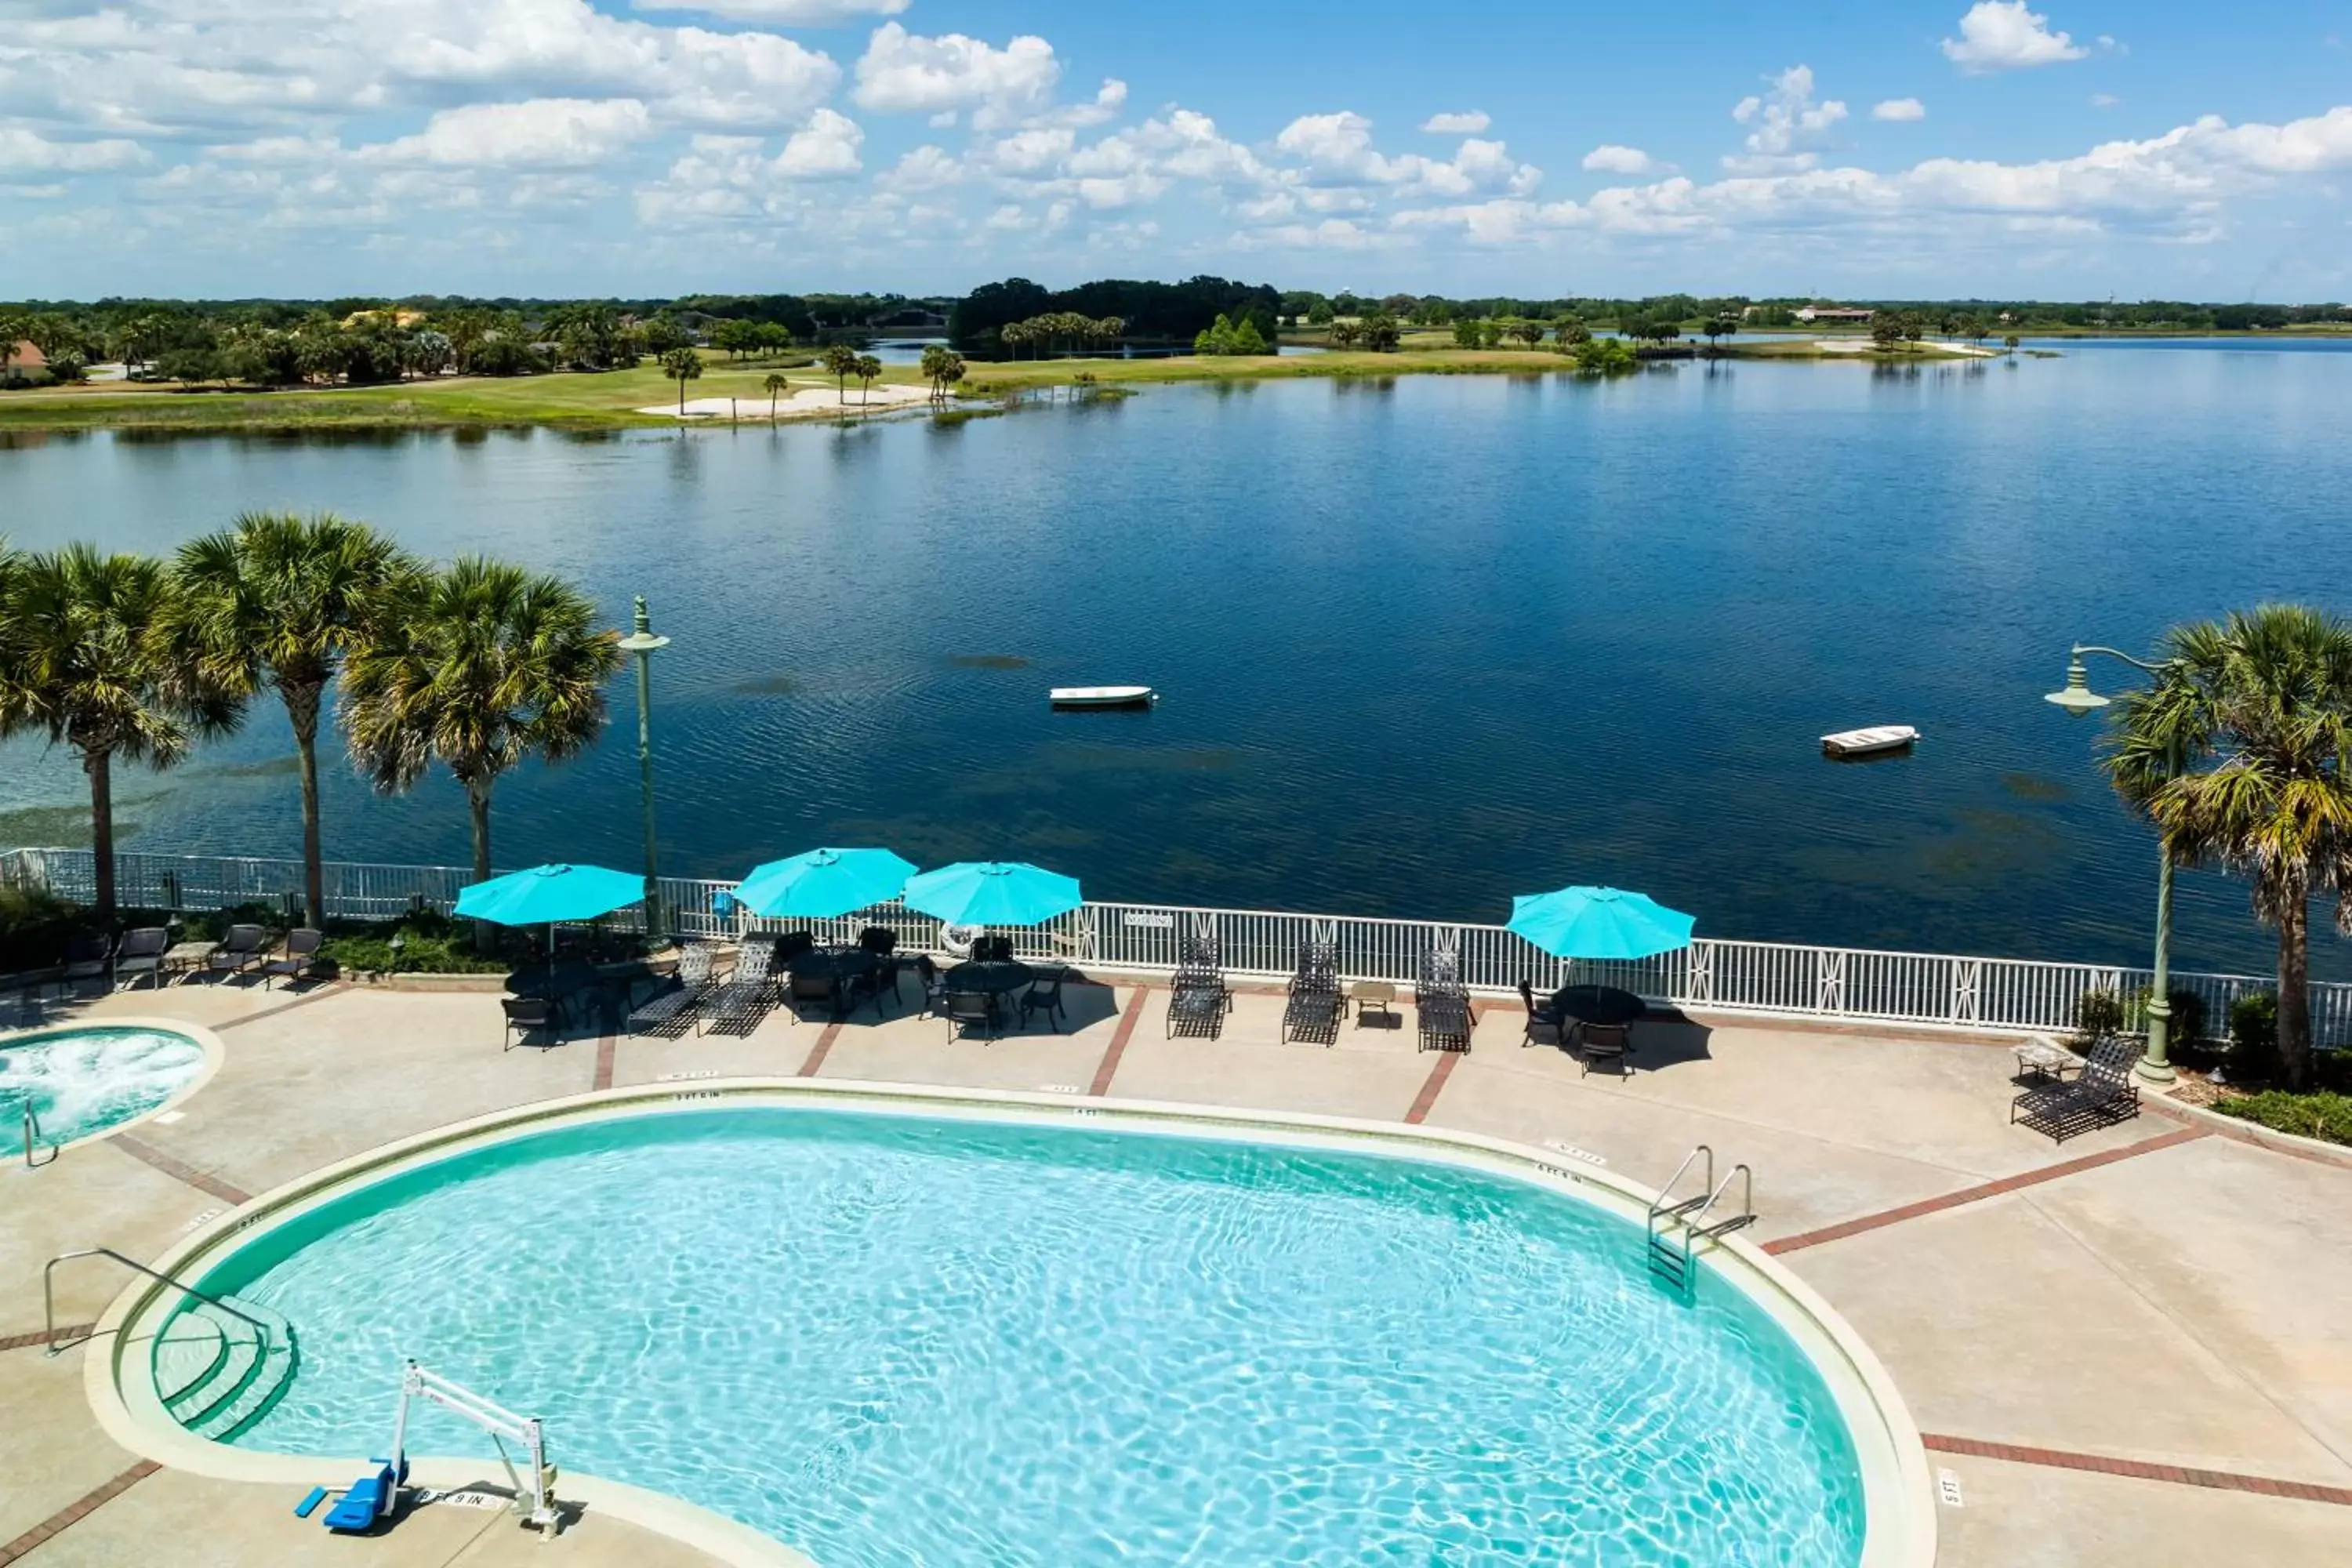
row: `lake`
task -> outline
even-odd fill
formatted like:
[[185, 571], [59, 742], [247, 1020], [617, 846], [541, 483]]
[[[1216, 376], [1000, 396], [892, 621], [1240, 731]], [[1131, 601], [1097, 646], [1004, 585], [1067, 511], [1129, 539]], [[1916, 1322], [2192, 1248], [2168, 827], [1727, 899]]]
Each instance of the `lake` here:
[[[2146, 653], [2167, 625], [2278, 597], [2337, 604], [2352, 550], [2344, 522], [2352, 353], [2239, 344], [2075, 343], [2060, 358], [1875, 370], [1861, 364], [1675, 363], [1616, 381], [1454, 376], [1150, 387], [1132, 399], [972, 420], [571, 436], [545, 431], [324, 437], [14, 436], [0, 449], [5, 531], [25, 548], [79, 539], [158, 552], [248, 508], [332, 509], [372, 521], [426, 555], [488, 550], [576, 578], [620, 625], [640, 592], [674, 645], [655, 661], [664, 869], [719, 877], [819, 843], [887, 845], [926, 866], [965, 857], [1034, 858], [1107, 898], [1499, 921], [1513, 893], [1586, 881], [1645, 889], [1724, 937], [2144, 963], [2153, 918], [2154, 844], [2112, 798], [2095, 765], [2098, 728], [2045, 704], [2076, 637]], [[289, 732], [274, 700], [175, 773], [118, 778], [123, 848], [287, 855], [299, 846]], [[494, 812], [498, 861], [638, 861], [633, 686], [622, 681], [607, 742], [580, 763], [502, 782]], [[381, 800], [332, 755], [322, 771], [331, 858], [464, 862], [463, 798], [442, 776], [404, 800]], [[20, 742], [0, 751], [0, 843], [86, 843], [81, 778], [68, 757]], [[2262, 972], [2273, 955], [2236, 881], [2185, 879], [2177, 963]], [[1926, 731], [1916, 755], [1857, 766], [1822, 759], [1822, 732], [1887, 721]], [[1165, 700], [1150, 713], [1052, 714], [1049, 685], [1150, 682]], [[2113, 691], [2133, 672], [2102, 660], [2093, 684]], [[2319, 971], [2352, 973], [2330, 942]]]

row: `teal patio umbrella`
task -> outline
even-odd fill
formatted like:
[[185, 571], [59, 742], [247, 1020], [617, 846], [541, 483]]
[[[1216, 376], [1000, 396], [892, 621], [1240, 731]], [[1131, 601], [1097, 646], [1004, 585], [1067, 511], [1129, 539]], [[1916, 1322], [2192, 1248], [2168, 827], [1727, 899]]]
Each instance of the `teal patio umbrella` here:
[[916, 876], [906, 883], [902, 897], [909, 907], [955, 926], [1034, 926], [1081, 906], [1084, 900], [1077, 879], [1024, 863], [970, 862], [955, 864]]
[[883, 848], [819, 848], [758, 867], [746, 876], [734, 891], [735, 900], [751, 913], [763, 917], [835, 918], [883, 903], [898, 896], [918, 868], [896, 854]]
[[1635, 960], [1683, 948], [1692, 941], [1694, 918], [1660, 905], [1645, 895], [1609, 888], [1572, 887], [1547, 893], [1517, 896], [1506, 928], [1548, 953], [1566, 959]]
[[457, 916], [508, 926], [522, 926], [589, 921], [645, 899], [645, 879], [641, 873], [625, 873], [597, 867], [551, 864], [501, 876], [461, 889], [455, 910]]

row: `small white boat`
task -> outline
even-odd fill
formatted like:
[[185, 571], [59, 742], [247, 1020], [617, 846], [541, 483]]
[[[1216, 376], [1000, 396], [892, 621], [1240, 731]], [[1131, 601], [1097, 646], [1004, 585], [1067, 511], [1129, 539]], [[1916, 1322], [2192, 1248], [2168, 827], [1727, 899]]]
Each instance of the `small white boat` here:
[[1057, 708], [1107, 709], [1149, 707], [1156, 700], [1156, 690], [1149, 686], [1100, 686], [1050, 689], [1049, 697], [1051, 705]]
[[1825, 735], [1820, 740], [1824, 754], [1833, 757], [1854, 757], [1909, 749], [1920, 737], [1918, 730], [1906, 725], [1886, 725], [1864, 728]]

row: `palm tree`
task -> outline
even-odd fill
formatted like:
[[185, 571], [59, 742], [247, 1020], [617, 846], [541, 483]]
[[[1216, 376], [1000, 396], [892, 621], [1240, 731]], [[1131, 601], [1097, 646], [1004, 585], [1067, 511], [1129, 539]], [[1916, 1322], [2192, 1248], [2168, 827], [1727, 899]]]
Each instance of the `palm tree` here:
[[354, 765], [386, 795], [406, 790], [438, 758], [466, 792], [471, 812], [474, 874], [478, 881], [490, 875], [489, 806], [497, 778], [528, 758], [560, 763], [593, 744], [605, 723], [605, 687], [622, 661], [614, 633], [598, 627], [593, 605], [562, 579], [482, 557], [467, 557], [441, 571], [420, 567], [403, 573], [385, 593], [386, 611], [370, 639], [352, 649], [341, 670], [340, 710]]
[[1032, 336], [1026, 322], [1014, 321], [1005, 323], [1000, 327], [998, 333], [1000, 346], [1012, 352], [1012, 357], [1017, 361], [1019, 346]]
[[2118, 793], [2154, 824], [2176, 865], [2219, 865], [2251, 879], [2255, 916], [2278, 932], [2277, 1026], [2281, 1066], [2290, 1088], [2305, 1087], [2313, 1065], [2307, 977], [2309, 902], [2314, 896], [2335, 899], [2338, 929], [2352, 928], [2352, 624], [2314, 608], [2266, 605], [2226, 619], [2176, 627], [2165, 639], [2168, 661], [2154, 687], [2121, 699], [2108, 770]]
[[944, 402], [948, 396], [947, 388], [952, 382], [961, 379], [964, 370], [964, 363], [961, 355], [947, 348], [934, 344], [924, 349], [920, 368], [931, 387], [931, 397], [934, 402]]
[[845, 344], [836, 343], [826, 350], [823, 362], [824, 369], [837, 377], [837, 405], [845, 405], [845, 381], [849, 375], [857, 374], [860, 357], [856, 352]]
[[324, 513], [307, 518], [292, 514], [246, 513], [228, 529], [194, 541], [181, 548], [175, 563], [178, 587], [168, 627], [174, 657], [194, 663], [206, 685], [242, 699], [265, 686], [275, 687], [286, 708], [297, 747], [300, 778], [306, 910], [310, 926], [322, 925], [324, 908], [316, 745], [321, 698], [352, 645], [365, 638], [386, 587], [406, 564], [398, 549], [364, 524]]
[[678, 410], [682, 417], [686, 411], [686, 390], [688, 383], [702, 376], [703, 362], [694, 349], [681, 346], [663, 354], [659, 362], [666, 377], [676, 381], [678, 385]]
[[855, 373], [861, 381], [861, 406], [868, 401], [872, 383], [882, 375], [884, 367], [878, 358], [871, 355], [860, 355], [856, 358]]
[[771, 373], [764, 378], [763, 388], [771, 394], [771, 416], [772, 421], [776, 418], [778, 400], [781, 393], [791, 385], [788, 378], [781, 373]]
[[0, 576], [7, 595], [0, 607], [0, 739], [35, 731], [68, 746], [80, 761], [90, 788], [96, 912], [105, 921], [116, 910], [110, 776], [117, 760], [164, 769], [183, 758], [198, 734], [225, 732], [235, 725], [238, 705], [234, 698], [205, 685], [200, 670], [177, 664], [168, 655], [164, 633], [176, 591], [172, 574], [160, 562], [130, 554], [103, 554], [89, 544], [14, 559]]

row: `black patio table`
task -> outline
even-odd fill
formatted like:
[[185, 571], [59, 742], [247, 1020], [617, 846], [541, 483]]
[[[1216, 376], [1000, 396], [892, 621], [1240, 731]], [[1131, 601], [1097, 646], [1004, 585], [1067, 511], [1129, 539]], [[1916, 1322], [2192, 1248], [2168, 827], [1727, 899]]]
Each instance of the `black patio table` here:
[[942, 978], [943, 991], [950, 993], [973, 993], [991, 995], [1003, 995], [1022, 989], [1036, 977], [1031, 966], [1018, 961], [966, 961], [947, 970]]
[[862, 947], [835, 947], [815, 949], [796, 954], [786, 963], [786, 973], [793, 977], [825, 977], [840, 982], [873, 973], [880, 967], [880, 955]]
[[539, 998], [556, 1002], [596, 985], [601, 978], [595, 966], [575, 960], [560, 960], [551, 965], [544, 963], [530, 964], [510, 973], [506, 978], [506, 989], [516, 996]]
[[1626, 1025], [1642, 1018], [1648, 1005], [1638, 994], [1618, 988], [1595, 984], [1566, 986], [1554, 994], [1554, 1007], [1561, 1016], [1580, 1022], [1605, 1026]]

